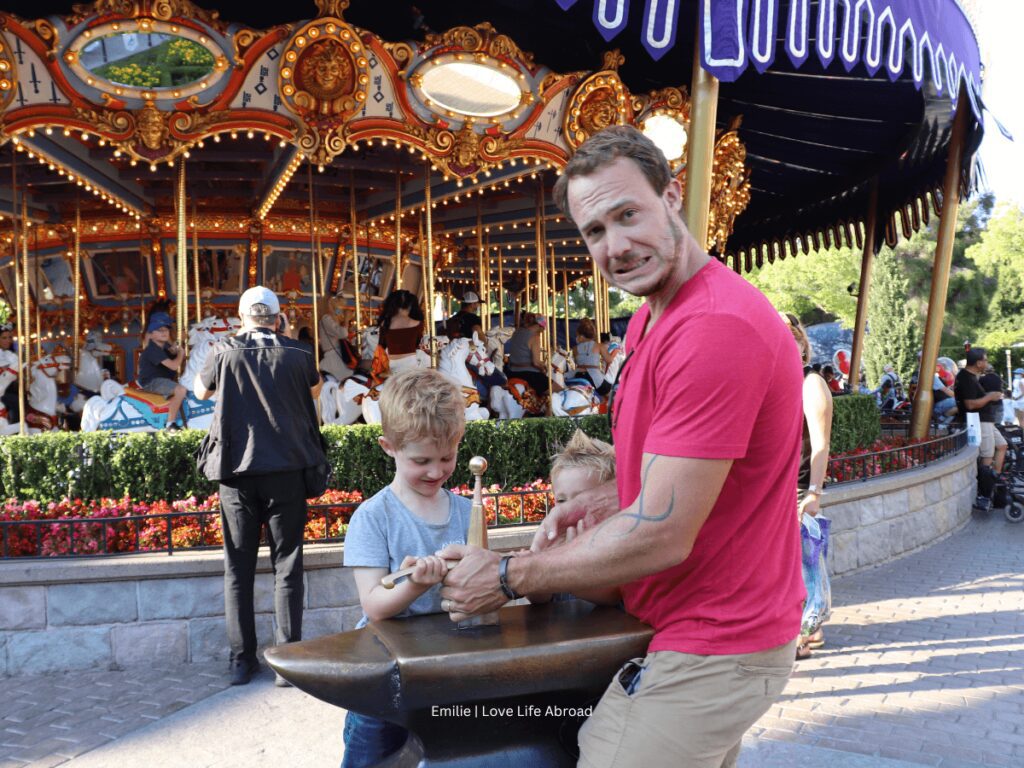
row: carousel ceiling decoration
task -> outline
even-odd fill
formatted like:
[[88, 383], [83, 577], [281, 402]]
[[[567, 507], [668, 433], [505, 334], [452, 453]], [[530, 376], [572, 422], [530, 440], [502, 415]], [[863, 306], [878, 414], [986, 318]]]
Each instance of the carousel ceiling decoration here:
[[[847, 72], [862, 63], [872, 77], [883, 73], [895, 81], [908, 66], [919, 89], [928, 77], [936, 89], [956, 103], [961, 83], [965, 85], [976, 117], [981, 120], [981, 55], [971, 22], [957, 0], [767, 0], [718, 2], [703, 0], [701, 7], [701, 60], [704, 68], [724, 82], [734, 82], [751, 64], [760, 74], [772, 67], [780, 44], [793, 65], [799, 68], [814, 54], [826, 68], [838, 58]], [[644, 48], [657, 61], [675, 45], [682, 3], [677, 0], [645, 0], [641, 35]], [[627, 28], [630, 13], [639, 10], [627, 0], [594, 0], [593, 22], [599, 33], [609, 42]], [[580, 0], [554, 0], [565, 11]]]

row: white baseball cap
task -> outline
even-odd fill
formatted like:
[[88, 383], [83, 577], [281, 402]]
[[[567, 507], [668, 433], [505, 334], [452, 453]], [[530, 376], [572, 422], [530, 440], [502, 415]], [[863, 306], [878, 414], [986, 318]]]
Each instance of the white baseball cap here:
[[478, 295], [472, 291], [468, 291], [463, 295], [462, 303], [466, 304], [479, 303], [480, 299]]
[[256, 286], [246, 290], [240, 297], [238, 310], [240, 316], [249, 316], [251, 307], [257, 304], [262, 304], [266, 306], [271, 314], [276, 314], [280, 312], [280, 303], [275, 293], [269, 289], [263, 286]]

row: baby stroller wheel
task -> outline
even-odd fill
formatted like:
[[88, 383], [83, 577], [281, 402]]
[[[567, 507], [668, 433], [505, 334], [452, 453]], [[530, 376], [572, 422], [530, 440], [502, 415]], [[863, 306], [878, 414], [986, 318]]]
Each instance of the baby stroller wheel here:
[[1004, 510], [1004, 514], [1007, 520], [1012, 523], [1020, 523], [1024, 518], [1024, 503], [1016, 498], [1013, 498]]

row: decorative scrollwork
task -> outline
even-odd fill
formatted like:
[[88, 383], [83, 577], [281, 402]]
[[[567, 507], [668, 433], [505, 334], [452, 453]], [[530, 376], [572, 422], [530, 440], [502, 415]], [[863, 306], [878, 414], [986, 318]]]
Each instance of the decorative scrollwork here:
[[523, 51], [510, 37], [498, 33], [490, 23], [484, 22], [473, 27], [463, 26], [455, 27], [441, 34], [428, 34], [420, 50], [424, 51], [434, 48], [455, 49], [467, 52], [482, 52], [499, 59], [511, 59], [521, 62], [531, 69], [534, 67], [533, 54]]
[[343, 19], [343, 14], [350, 4], [350, 0], [314, 0], [318, 10], [318, 17], [331, 17], [339, 19]]
[[56, 27], [49, 21], [45, 19], [40, 19], [33, 22], [31, 27], [39, 39], [43, 41], [47, 47], [47, 57], [51, 60], [56, 59], [57, 54], [57, 50], [60, 44], [59, 33]]
[[746, 149], [736, 130], [728, 130], [720, 136], [715, 145], [712, 178], [712, 185], [707, 248], [714, 248], [720, 253], [724, 253], [729, 235], [733, 232], [735, 218], [745, 210], [751, 199], [750, 171], [745, 167]]
[[137, 17], [141, 12], [140, 3], [135, 0], [98, 0], [91, 4], [73, 4], [71, 15], [64, 17], [69, 28], [75, 26], [89, 18], [110, 15], [124, 17]]
[[603, 55], [602, 69], [608, 71], [617, 72], [620, 67], [625, 64], [625, 57], [621, 53], [619, 49], [613, 49], [610, 51], [606, 51]]
[[414, 55], [413, 48], [408, 44], [403, 42], [395, 43], [384, 42], [383, 46], [391, 55], [399, 68], [404, 68], [412, 59]]
[[243, 57], [245, 53], [251, 46], [266, 34], [249, 29], [241, 29], [235, 33], [232, 40], [234, 51], [234, 56], [233, 60], [236, 67], [240, 67], [244, 65]]
[[147, 3], [140, 0], [97, 0], [92, 4], [77, 4], [72, 6], [72, 13], [64, 18], [69, 29], [88, 19], [106, 16], [129, 18], [149, 17], [163, 21], [168, 21], [173, 18], [186, 18], [198, 21], [222, 33], [227, 32], [228, 24], [220, 19], [218, 11], [210, 12], [198, 6], [189, 0], [151, 0]]
[[579, 85], [570, 100], [564, 118], [565, 137], [574, 150], [596, 132], [613, 124], [624, 124], [631, 121], [630, 102], [627, 90], [616, 72], [609, 70], [603, 70], [588, 77]]
[[12, 50], [5, 36], [0, 33], [0, 111], [5, 110], [17, 91], [17, 68], [12, 55]]

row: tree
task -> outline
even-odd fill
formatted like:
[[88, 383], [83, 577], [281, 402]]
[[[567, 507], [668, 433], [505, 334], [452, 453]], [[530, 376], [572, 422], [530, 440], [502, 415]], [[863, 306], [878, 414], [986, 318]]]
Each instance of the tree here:
[[778, 310], [795, 314], [806, 324], [836, 319], [847, 327], [852, 327], [856, 313], [856, 299], [848, 290], [849, 285], [859, 282], [860, 255], [851, 249], [833, 249], [766, 264], [746, 277], [760, 289]]
[[987, 304], [986, 321], [977, 331], [977, 343], [987, 348], [1005, 347], [1024, 340], [1024, 239], [1024, 212], [1016, 205], [1000, 205], [990, 220], [988, 227], [982, 234], [979, 242], [968, 249], [966, 255], [975, 265], [985, 284]]
[[917, 367], [917, 352], [921, 347], [922, 327], [921, 315], [909, 302], [909, 282], [904, 273], [903, 258], [898, 254], [886, 248], [875, 259], [867, 321], [871, 332], [866, 336], [864, 360], [869, 382], [876, 386], [887, 364], [892, 364], [901, 378], [906, 382]]

